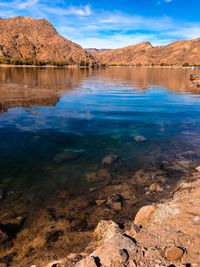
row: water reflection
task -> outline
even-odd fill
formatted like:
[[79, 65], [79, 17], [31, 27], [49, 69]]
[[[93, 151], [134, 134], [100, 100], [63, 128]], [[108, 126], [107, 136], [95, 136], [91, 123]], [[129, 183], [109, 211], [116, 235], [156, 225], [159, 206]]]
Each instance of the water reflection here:
[[90, 72], [86, 69], [68, 68], [70, 69], [48, 68], [17, 67], [16, 68], [8, 67], [0, 67], [0, 106], [6, 108], [14, 106], [42, 106], [55, 105], [60, 97], [61, 96], [80, 84], [82, 80], [86, 79]]

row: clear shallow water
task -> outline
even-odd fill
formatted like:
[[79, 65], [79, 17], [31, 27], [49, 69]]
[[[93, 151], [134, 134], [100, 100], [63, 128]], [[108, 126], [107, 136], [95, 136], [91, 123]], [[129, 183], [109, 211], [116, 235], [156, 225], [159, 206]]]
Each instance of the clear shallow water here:
[[[173, 70], [155, 70], [127, 68], [113, 68], [96, 71], [69, 69], [18, 69], [14, 70], [9, 69], [1, 69], [0, 80], [0, 101], [15, 100], [14, 107], [0, 115], [0, 187], [7, 187], [18, 190], [29, 189], [33, 187], [39, 187], [41, 191], [51, 191], [63, 186], [77, 192], [83, 192], [91, 186], [85, 180], [85, 173], [92, 171], [96, 171], [99, 167], [103, 157], [110, 154], [118, 154], [127, 160], [127, 170], [133, 170], [149, 168], [155, 165], [159, 165], [162, 160], [190, 150], [198, 152], [200, 147], [199, 139], [200, 129], [200, 96], [199, 92], [189, 87], [189, 71]], [[41, 105], [40, 100], [38, 106], [20, 107], [21, 103], [34, 98], [34, 106], [40, 96], [49, 98], [49, 91], [54, 98], [57, 93], [62, 91], [62, 96], [56, 100], [55, 106]], [[80, 151], [81, 157], [73, 161], [56, 164], [53, 160], [56, 154], [67, 150]], [[146, 141], [136, 142], [135, 137], [139, 135], [145, 136]], [[194, 160], [199, 161], [198, 157]]]

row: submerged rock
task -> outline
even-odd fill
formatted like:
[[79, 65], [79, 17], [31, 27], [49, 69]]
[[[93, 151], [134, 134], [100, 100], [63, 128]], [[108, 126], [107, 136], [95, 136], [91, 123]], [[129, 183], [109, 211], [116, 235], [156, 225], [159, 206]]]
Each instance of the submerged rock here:
[[54, 158], [54, 162], [57, 164], [60, 164], [66, 161], [72, 161], [77, 159], [81, 156], [79, 152], [71, 151], [63, 151], [63, 152], [56, 154]]
[[103, 169], [100, 170], [96, 172], [93, 172], [86, 174], [86, 180], [89, 182], [97, 182], [101, 181], [108, 182], [111, 180], [111, 176], [109, 172], [107, 171], [109, 170]]
[[156, 183], [152, 183], [149, 188], [149, 191], [152, 192], [162, 192], [164, 190], [159, 184], [155, 182]]
[[141, 135], [137, 135], [139, 136], [135, 136], [134, 139], [136, 142], [142, 142], [147, 140], [147, 138]]
[[123, 198], [120, 194], [115, 193], [110, 196], [108, 196], [106, 204], [108, 206], [112, 209], [116, 210], [120, 210], [122, 208], [124, 199]]
[[123, 162], [120, 156], [116, 155], [109, 155], [105, 157], [102, 159], [102, 165], [105, 166], [112, 166], [112, 165], [117, 163], [121, 163]]
[[4, 244], [9, 238], [7, 234], [1, 230], [0, 231], [0, 245]]

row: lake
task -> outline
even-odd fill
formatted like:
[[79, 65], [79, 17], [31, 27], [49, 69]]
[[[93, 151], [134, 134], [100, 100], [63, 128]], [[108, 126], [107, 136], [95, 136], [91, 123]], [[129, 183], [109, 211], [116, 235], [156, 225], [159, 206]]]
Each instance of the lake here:
[[[1, 216], [8, 210], [10, 215], [21, 213], [15, 207], [20, 199], [30, 198], [23, 203], [31, 211], [30, 207], [46, 207], [53, 198], [56, 203], [55, 192], [66, 190], [73, 197], [80, 196], [109, 185], [104, 181], [87, 179], [88, 174], [94, 173], [102, 168], [102, 159], [108, 155], [117, 155], [121, 162], [117, 168], [111, 169], [112, 176], [128, 177], [133, 173], [139, 170], [154, 170], [161, 169], [164, 162], [189, 161], [191, 168], [197, 166], [200, 160], [200, 89], [191, 87], [189, 75], [197, 70], [116, 67], [96, 70], [69, 68], [20, 68], [0, 67], [0, 104], [2, 108], [0, 115], [0, 189], [3, 195], [1, 205], [2, 209]], [[167, 184], [174, 184], [181, 177], [176, 173], [172, 173], [167, 176]], [[23, 212], [27, 214], [24, 207]]]

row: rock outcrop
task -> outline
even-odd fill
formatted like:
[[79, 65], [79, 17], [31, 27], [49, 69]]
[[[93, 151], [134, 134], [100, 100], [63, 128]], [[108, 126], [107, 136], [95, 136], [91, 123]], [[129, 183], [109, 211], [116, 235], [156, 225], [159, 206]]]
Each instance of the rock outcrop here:
[[36, 19], [29, 17], [13, 17], [15, 18], [4, 19], [0, 19], [0, 57], [3, 58], [37, 59], [47, 61], [66, 61], [70, 64], [79, 64], [81, 61], [90, 63], [95, 61], [94, 60], [93, 56], [78, 45], [66, 39], [60, 35], [58, 33], [52, 25], [51, 23], [44, 19]]
[[197, 39], [177, 41], [165, 46], [159, 46], [153, 47], [150, 42], [145, 42], [123, 48], [110, 50], [97, 53], [96, 55], [102, 63], [106, 64], [121, 65], [121, 64], [130, 65], [140, 64], [145, 65], [145, 64], [150, 65], [152, 64], [159, 65], [171, 64], [176, 65], [181, 65], [186, 64], [184, 65], [195, 64], [200, 64], [200, 38]]

